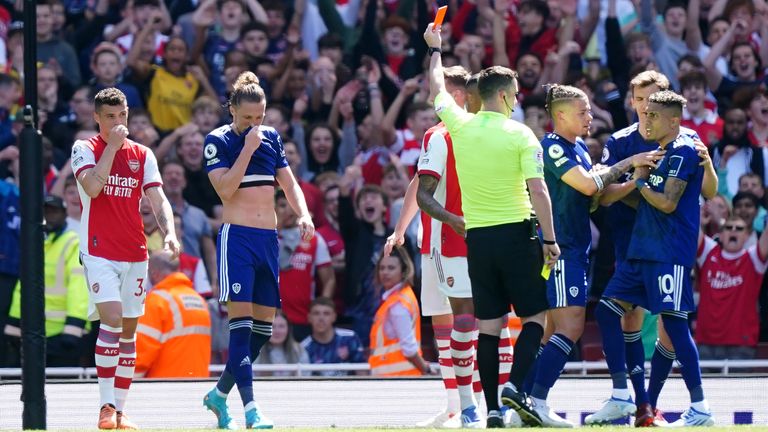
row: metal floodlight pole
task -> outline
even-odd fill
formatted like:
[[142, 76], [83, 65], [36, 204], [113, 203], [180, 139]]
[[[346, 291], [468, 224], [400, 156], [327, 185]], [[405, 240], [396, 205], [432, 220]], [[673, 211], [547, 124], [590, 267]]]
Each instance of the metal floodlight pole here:
[[21, 266], [20, 270], [21, 292], [22, 366], [22, 398], [23, 404], [22, 423], [23, 429], [46, 429], [45, 369], [46, 359], [46, 346], [44, 300], [45, 291], [44, 282], [43, 187], [43, 172], [42, 141], [36, 127], [37, 121], [37, 77], [36, 2], [32, 0], [24, 0], [24, 65], [25, 101], [24, 116], [25, 124], [20, 136], [20, 168], [19, 172], [21, 211]]

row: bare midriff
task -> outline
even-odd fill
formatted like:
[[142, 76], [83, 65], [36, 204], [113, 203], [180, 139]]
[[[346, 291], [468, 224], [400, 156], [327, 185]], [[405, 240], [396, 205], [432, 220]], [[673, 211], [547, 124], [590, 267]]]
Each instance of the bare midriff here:
[[231, 224], [264, 229], [275, 229], [277, 221], [275, 211], [274, 196], [275, 188], [272, 186], [255, 186], [239, 189], [234, 193], [231, 199], [223, 202], [223, 222]]

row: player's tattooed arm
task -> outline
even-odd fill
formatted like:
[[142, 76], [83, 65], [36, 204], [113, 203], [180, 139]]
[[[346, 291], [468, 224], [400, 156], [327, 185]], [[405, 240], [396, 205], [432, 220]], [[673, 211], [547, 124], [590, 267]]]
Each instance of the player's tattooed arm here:
[[454, 214], [448, 211], [433, 197], [437, 187], [439, 180], [433, 176], [424, 174], [419, 176], [419, 181], [417, 193], [417, 202], [422, 211], [426, 212], [432, 218], [444, 223], [448, 224], [458, 233], [464, 235], [464, 222], [463, 217]]
[[671, 213], [675, 211], [679, 201], [687, 186], [687, 182], [683, 180], [673, 177], [667, 178], [663, 192], [656, 192], [646, 185], [640, 191], [642, 195], [650, 205], [667, 214]]

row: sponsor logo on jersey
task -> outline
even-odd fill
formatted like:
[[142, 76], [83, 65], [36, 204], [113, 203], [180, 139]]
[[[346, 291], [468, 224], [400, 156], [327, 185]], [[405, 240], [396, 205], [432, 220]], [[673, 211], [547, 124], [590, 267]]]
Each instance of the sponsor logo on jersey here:
[[138, 171], [140, 167], [140, 163], [138, 160], [132, 159], [128, 161], [128, 165], [131, 171], [135, 173], [138, 172]]
[[664, 180], [665, 179], [661, 176], [653, 174], [651, 174], [648, 183], [649, 183], [654, 186], [659, 186]]
[[568, 159], [567, 157], [563, 157], [555, 161], [554, 165], [558, 168], [568, 161]]

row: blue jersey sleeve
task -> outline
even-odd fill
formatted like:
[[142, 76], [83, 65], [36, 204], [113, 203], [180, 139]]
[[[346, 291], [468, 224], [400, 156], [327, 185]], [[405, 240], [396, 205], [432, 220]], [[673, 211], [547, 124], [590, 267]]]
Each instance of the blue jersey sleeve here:
[[566, 149], [563, 144], [546, 136], [542, 141], [542, 145], [544, 152], [544, 162], [545, 170], [549, 171], [559, 179], [568, 171], [572, 168], [581, 164], [574, 159], [575, 153], [569, 149]]
[[219, 168], [229, 168], [232, 166], [232, 162], [229, 158], [226, 147], [222, 138], [212, 133], [211, 133], [206, 136], [204, 144], [204, 152], [205, 168], [208, 173]]
[[280, 135], [277, 131], [274, 131], [275, 138], [275, 142], [277, 146], [275, 169], [283, 168], [288, 166], [288, 164], [285, 153], [284, 146], [282, 139]]
[[601, 161], [602, 164], [608, 166], [612, 166], [619, 162], [617, 146], [617, 141], [615, 137], [611, 136], [607, 141], [603, 149]]

